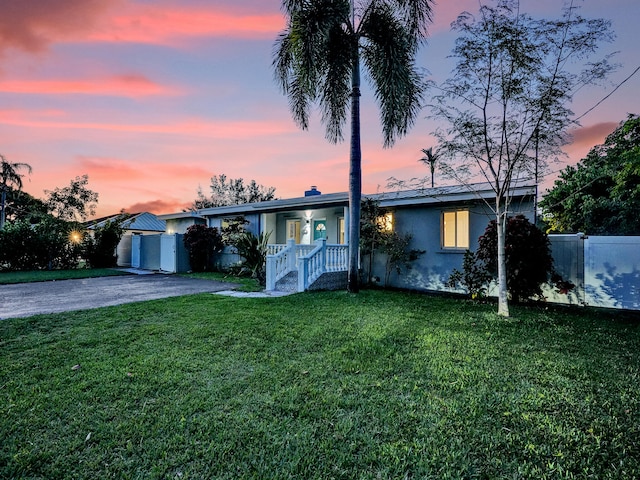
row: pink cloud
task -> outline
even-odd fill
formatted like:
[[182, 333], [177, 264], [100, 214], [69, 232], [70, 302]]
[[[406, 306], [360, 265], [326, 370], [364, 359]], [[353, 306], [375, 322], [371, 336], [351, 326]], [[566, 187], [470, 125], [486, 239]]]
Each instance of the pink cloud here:
[[264, 38], [271, 38], [285, 26], [284, 18], [281, 14], [273, 13], [249, 14], [223, 10], [215, 7], [207, 9], [201, 8], [184, 8], [148, 6], [140, 6], [114, 16], [89, 34], [85, 39], [90, 41], [165, 44], [173, 43], [176, 38], [201, 37]]
[[56, 94], [78, 94], [132, 97], [138, 97], [156, 95], [173, 95], [181, 93], [178, 89], [161, 85], [143, 75], [135, 74], [128, 74], [103, 78], [79, 80], [0, 80], [0, 92], [10, 93], [51, 95]]
[[123, 43], [174, 44], [177, 39], [200, 37], [272, 38], [284, 26], [284, 18], [275, 8], [268, 12], [257, 9], [249, 11], [245, 8], [197, 7], [179, 6], [163, 4], [137, 5], [127, 0], [53, 0], [17, 1], [4, 2], [0, 19], [0, 53], [11, 47], [33, 53], [43, 52], [53, 42], [114, 42]]
[[602, 122], [587, 127], [583, 127], [572, 131], [573, 140], [571, 146], [574, 148], [586, 148], [590, 149], [595, 146], [603, 143], [607, 136], [615, 130], [618, 126], [618, 124], [614, 122]]
[[177, 212], [187, 208], [192, 203], [185, 203], [177, 200], [173, 200], [155, 199], [157, 200], [152, 200], [135, 203], [124, 209], [127, 212], [133, 213], [144, 212], [148, 212], [156, 214], [162, 214], [170, 212]]
[[145, 134], [167, 134], [224, 139], [239, 139], [280, 135], [296, 131], [295, 125], [288, 121], [275, 122], [271, 121], [242, 121], [204, 120], [199, 118], [187, 119], [181, 121], [163, 124], [159, 123], [155, 124], [146, 123], [142, 124], [108, 123], [68, 121], [62, 112], [58, 114], [59, 119], [52, 119], [50, 114], [43, 116], [38, 112], [31, 112], [23, 110], [0, 110], [0, 124], [36, 128], [59, 129], [98, 130]]
[[9, 46], [34, 53], [42, 51], [54, 40], [65, 39], [94, 27], [96, 21], [110, 8], [115, 7], [123, 2], [120, 0], [39, 0], [35, 1], [9, 1], [3, 2], [0, 18], [0, 53]]
[[171, 179], [172, 181], [184, 179], [208, 179], [211, 175], [210, 171], [198, 165], [183, 163], [178, 164], [155, 162], [145, 162], [117, 159], [112, 158], [79, 156], [77, 162], [81, 171], [85, 172], [93, 179], [100, 181], [118, 181], [122, 183], [133, 183], [142, 179], [147, 180], [155, 178]]

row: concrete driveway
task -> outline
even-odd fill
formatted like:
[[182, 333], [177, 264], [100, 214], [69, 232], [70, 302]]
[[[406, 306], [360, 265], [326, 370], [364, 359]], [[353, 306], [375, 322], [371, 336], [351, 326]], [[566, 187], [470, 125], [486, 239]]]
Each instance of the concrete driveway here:
[[80, 310], [183, 295], [229, 290], [237, 285], [222, 282], [181, 277], [173, 275], [155, 274], [151, 275], [132, 275], [18, 284], [0, 285], [0, 319], [24, 317], [40, 314]]

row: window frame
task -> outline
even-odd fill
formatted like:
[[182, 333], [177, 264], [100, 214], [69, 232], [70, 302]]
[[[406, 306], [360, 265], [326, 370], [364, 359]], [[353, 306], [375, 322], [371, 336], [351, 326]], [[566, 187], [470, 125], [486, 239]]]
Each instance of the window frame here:
[[[469, 208], [453, 208], [451, 209], [443, 210], [441, 213], [441, 249], [444, 251], [467, 251], [470, 247], [470, 220], [471, 216]], [[449, 228], [447, 228], [447, 222], [445, 217], [449, 214], [454, 214], [453, 229], [453, 235], [454, 245], [447, 245], [449, 234]], [[466, 216], [466, 232], [459, 232], [459, 214], [463, 212]], [[466, 233], [466, 237], [464, 241], [466, 245], [461, 242], [460, 235]]]

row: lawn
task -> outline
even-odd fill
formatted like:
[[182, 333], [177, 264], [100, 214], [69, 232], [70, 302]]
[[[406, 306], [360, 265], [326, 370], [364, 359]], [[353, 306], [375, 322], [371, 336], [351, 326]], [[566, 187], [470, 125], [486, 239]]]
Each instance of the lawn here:
[[364, 291], [357, 295], [335, 292], [300, 294], [282, 298], [244, 299], [205, 294], [64, 314], [0, 321], [0, 478], [261, 479], [364, 479], [563, 478], [640, 479], [640, 323], [632, 316], [599, 311], [514, 307], [512, 319], [497, 318], [494, 306], [401, 292]]
[[71, 279], [76, 279], [97, 277], [121, 275], [128, 275], [129, 273], [121, 270], [106, 268], [89, 269], [79, 268], [81, 269], [59, 270], [25, 271], [7, 272], [0, 272], [0, 284], [8, 284], [38, 282]]

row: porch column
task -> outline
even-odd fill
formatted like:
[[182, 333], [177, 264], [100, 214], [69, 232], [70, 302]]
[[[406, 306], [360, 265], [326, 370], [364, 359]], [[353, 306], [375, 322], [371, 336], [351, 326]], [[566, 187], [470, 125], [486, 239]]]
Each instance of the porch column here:
[[347, 206], [343, 208], [343, 213], [345, 221], [345, 229], [344, 234], [345, 242], [344, 242], [347, 246], [349, 243], [349, 207]]

